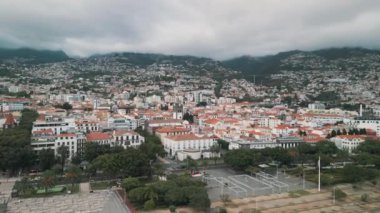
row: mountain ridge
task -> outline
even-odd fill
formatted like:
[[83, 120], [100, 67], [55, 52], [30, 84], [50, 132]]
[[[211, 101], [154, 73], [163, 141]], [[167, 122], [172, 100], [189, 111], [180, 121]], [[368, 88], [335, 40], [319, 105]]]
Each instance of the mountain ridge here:
[[[157, 64], [188, 65], [200, 65], [208, 67], [211, 69], [218, 68], [228, 69], [237, 71], [244, 75], [248, 75], [267, 76], [271, 74], [276, 74], [283, 70], [293, 70], [291, 71], [304, 70], [331, 69], [340, 63], [341, 64], [346, 60], [361, 59], [370, 56], [380, 56], [380, 51], [378, 50], [356, 47], [333, 47], [322, 49], [309, 51], [295, 50], [280, 52], [274, 55], [258, 56], [253, 56], [245, 55], [225, 60], [216, 60], [211, 58], [186, 55], [175, 55], [155, 53], [123, 52], [119, 52], [103, 54], [98, 54], [83, 58], [78, 58], [79, 60], [84, 59], [113, 58], [118, 62], [141, 66], [147, 66]], [[10, 49], [8, 48], [0, 48], [0, 62], [5, 60], [16, 59], [21, 59], [26, 63], [43, 63], [58, 62], [73, 59], [67, 55], [64, 51], [40, 50], [29, 48]], [[319, 62], [320, 66], [314, 66]], [[342, 64], [341, 68], [346, 68]]]
[[20, 60], [24, 61], [26, 63], [42, 63], [57, 62], [62, 61], [70, 59], [69, 58], [64, 51], [60, 50], [55, 51], [53, 50], [39, 50], [31, 48], [19, 48], [15, 49], [7, 48], [0, 48], [0, 61], [17, 59]]

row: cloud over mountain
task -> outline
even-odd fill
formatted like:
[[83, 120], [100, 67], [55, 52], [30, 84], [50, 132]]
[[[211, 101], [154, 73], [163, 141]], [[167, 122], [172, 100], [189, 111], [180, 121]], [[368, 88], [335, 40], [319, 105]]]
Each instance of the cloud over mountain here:
[[211, 57], [221, 59], [245, 54], [254, 55], [264, 55], [292, 49], [302, 49], [306, 50], [337, 46], [360, 46], [368, 48], [380, 48], [380, 1], [334, 1], [322, 0], [316, 1], [294, 0], [262, 0], [258, 1], [244, 0], [211, 0], [207, 1], [201, 0], [186, 1], [160, 0], [133, 1], [129, 0], [40, 0], [36, 1], [20, 0], [1, 0], [0, 5], [0, 46], [9, 47], [30, 47], [48, 49], [61, 49], [71, 55], [87, 56], [93, 54], [120, 51], [152, 52], [170, 54], [186, 54]]

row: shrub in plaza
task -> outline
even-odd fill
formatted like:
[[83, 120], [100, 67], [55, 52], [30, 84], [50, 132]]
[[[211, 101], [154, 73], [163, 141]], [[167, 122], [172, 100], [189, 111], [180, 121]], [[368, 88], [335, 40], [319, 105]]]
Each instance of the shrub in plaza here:
[[[338, 200], [343, 200], [346, 196], [347, 198], [347, 194], [340, 189], [335, 189], [335, 198]], [[332, 192], [334, 193], [334, 191]], [[332, 195], [334, 196], [334, 194]]]
[[368, 202], [369, 196], [367, 193], [365, 193], [361, 195], [361, 201], [366, 202]]

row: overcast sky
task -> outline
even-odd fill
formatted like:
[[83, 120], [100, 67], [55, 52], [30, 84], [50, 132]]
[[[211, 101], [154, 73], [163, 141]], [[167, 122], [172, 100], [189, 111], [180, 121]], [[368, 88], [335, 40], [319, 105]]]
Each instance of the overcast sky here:
[[372, 48], [380, 48], [380, 0], [334, 0], [177, 0], [16, 0], [0, 0], [0, 47], [32, 47], [42, 49], [61, 49], [73, 56], [86, 56], [97, 53], [117, 52], [124, 51], [195, 55], [223, 59], [243, 55], [251, 55], [256, 56], [270, 54], [295, 49], [310, 50], [328, 47], [357, 46]]

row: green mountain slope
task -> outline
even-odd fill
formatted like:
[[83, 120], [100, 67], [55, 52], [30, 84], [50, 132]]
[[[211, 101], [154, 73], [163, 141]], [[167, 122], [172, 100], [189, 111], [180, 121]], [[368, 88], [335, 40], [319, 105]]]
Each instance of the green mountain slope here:
[[62, 51], [40, 50], [39, 50], [28, 48], [12, 49], [0, 48], [0, 61], [12, 60], [16, 60], [21, 61], [27, 63], [31, 63], [35, 64], [42, 63], [47, 63], [63, 61], [69, 59], [69, 57]]

